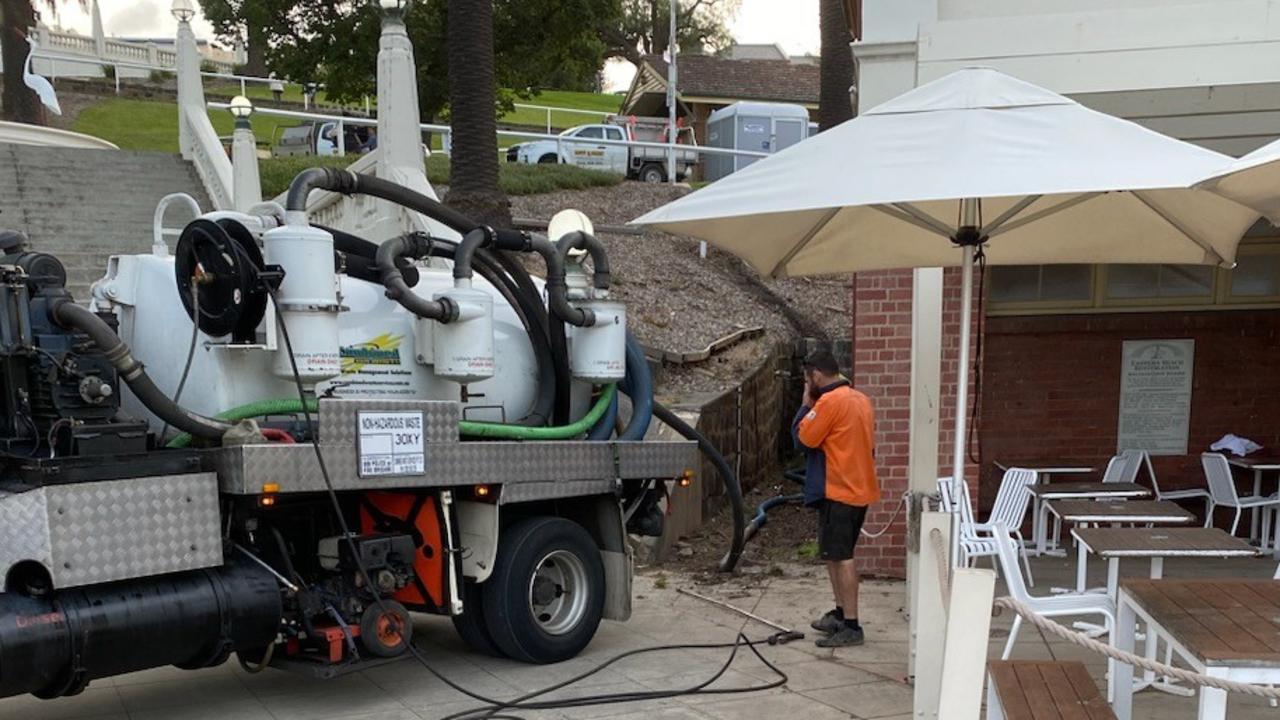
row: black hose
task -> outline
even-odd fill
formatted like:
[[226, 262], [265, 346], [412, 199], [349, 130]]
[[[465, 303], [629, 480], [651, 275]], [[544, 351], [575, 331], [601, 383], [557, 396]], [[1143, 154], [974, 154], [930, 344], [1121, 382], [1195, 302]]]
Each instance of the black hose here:
[[733, 536], [730, 549], [719, 565], [719, 571], [730, 572], [735, 568], [743, 551], [745, 531], [744, 501], [740, 484], [737, 476], [717, 448], [703, 435], [663, 405], [655, 401], [653, 408], [655, 416], [678, 432], [687, 439], [696, 441], [701, 452], [713, 462], [722, 478], [729, 496], [733, 521]]
[[[556, 419], [556, 408], [563, 406], [563, 416], [552, 424], [563, 425], [569, 423], [571, 380], [567, 346], [563, 323], [553, 322], [542, 300], [542, 294], [532, 280], [527, 270], [513, 257], [503, 251], [495, 251], [492, 256], [498, 264], [514, 282], [519, 292], [516, 296], [529, 304], [527, 312], [537, 320], [539, 332], [546, 342], [546, 363], [539, 365], [540, 401], [538, 406], [542, 415], [552, 420]], [[527, 328], [531, 334], [534, 328]]]
[[[359, 236], [324, 225], [312, 223], [312, 227], [324, 230], [333, 236], [335, 251], [345, 254], [348, 260], [348, 266], [356, 266], [360, 275], [348, 274], [375, 283], [381, 283], [380, 274], [376, 274], [376, 255], [379, 245]], [[416, 286], [419, 280], [418, 270], [408, 258], [401, 258], [397, 264], [407, 285], [412, 288]], [[375, 268], [375, 275], [371, 281], [362, 270], [366, 265]], [[366, 259], [368, 263], [351, 262], [351, 258]]]
[[453, 270], [453, 278], [458, 279], [470, 279], [472, 275], [472, 257], [477, 250], [491, 245], [493, 234], [488, 227], [480, 227], [466, 233], [456, 248]]
[[50, 308], [50, 319], [60, 326], [85, 334], [101, 349], [140, 401], [165, 423], [194, 436], [209, 439], [219, 439], [233, 427], [232, 423], [206, 417], [186, 410], [167, 397], [153, 382], [142, 365], [132, 356], [129, 348], [105, 321], [92, 312], [75, 304], [68, 296], [54, 301]]
[[556, 243], [557, 252], [563, 264], [569, 251], [580, 248], [587, 250], [593, 260], [593, 284], [598, 289], [606, 290], [610, 287], [611, 277], [610, 266], [606, 250], [602, 242], [592, 235], [582, 231], [576, 231], [562, 236]]
[[311, 168], [298, 174], [291, 183], [286, 198], [286, 211], [304, 211], [307, 197], [313, 189], [327, 190], [346, 194], [363, 194], [386, 200], [421, 213], [462, 234], [476, 228], [479, 224], [462, 214], [427, 196], [400, 185], [374, 176], [354, 173], [348, 170], [335, 168]]
[[382, 282], [386, 289], [386, 295], [417, 316], [446, 323], [456, 320], [459, 312], [458, 306], [447, 298], [429, 300], [413, 292], [405, 280], [399, 265], [401, 258], [420, 258], [430, 254], [432, 242], [423, 235], [410, 234], [392, 238], [381, 243], [376, 254], [376, 261], [381, 273]]
[[552, 316], [566, 323], [581, 327], [594, 325], [596, 321], [595, 314], [590, 310], [575, 307], [568, 302], [567, 293], [565, 258], [558, 250], [557, 246], [544, 238], [536, 236], [531, 239], [531, 250], [541, 255], [546, 266], [546, 287], [549, 306]]

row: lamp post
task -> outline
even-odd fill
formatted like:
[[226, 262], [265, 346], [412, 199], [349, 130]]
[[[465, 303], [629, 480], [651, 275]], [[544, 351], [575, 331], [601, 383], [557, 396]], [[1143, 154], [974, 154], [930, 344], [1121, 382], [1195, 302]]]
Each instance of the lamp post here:
[[232, 199], [235, 210], [246, 212], [262, 200], [262, 196], [255, 137], [249, 120], [255, 108], [247, 97], [241, 95], [232, 98], [228, 109], [234, 119], [234, 129], [232, 139]]
[[173, 0], [171, 7], [171, 13], [176, 20], [181, 24], [188, 24], [195, 14], [195, 8], [191, 0]]
[[403, 15], [409, 4], [409, 0], [378, 0], [378, 4], [383, 14], [385, 20], [403, 21]]

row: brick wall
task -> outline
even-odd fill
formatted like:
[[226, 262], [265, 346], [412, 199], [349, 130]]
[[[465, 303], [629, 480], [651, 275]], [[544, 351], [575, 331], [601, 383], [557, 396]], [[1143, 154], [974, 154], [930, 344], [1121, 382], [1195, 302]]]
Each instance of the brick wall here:
[[[999, 480], [990, 461], [1038, 463], [1080, 462], [1101, 468], [1116, 449], [1122, 344], [1127, 339], [1195, 339], [1194, 374], [1187, 456], [1152, 458], [1162, 488], [1205, 486], [1197, 455], [1225, 433], [1232, 432], [1252, 439], [1269, 448], [1280, 447], [1280, 310], [1247, 311], [1178, 312], [991, 318], [987, 321], [983, 396], [981, 410], [984, 507], [990, 504]], [[1198, 503], [1186, 507], [1199, 512]]]
[[[859, 273], [854, 281], [853, 384], [872, 399], [876, 412], [877, 469], [883, 492], [882, 501], [869, 512], [865, 527], [874, 532], [888, 524], [908, 484], [912, 288], [912, 271], [892, 271]], [[939, 450], [939, 475], [949, 474], [952, 463], [952, 447], [960, 314], [960, 270], [948, 270], [944, 272], [941, 398], [941, 426]], [[906, 544], [905, 518], [900, 515], [891, 529], [880, 538], [862, 538], [857, 555], [861, 572], [868, 574], [895, 577], [905, 576]], [[976, 470], [971, 467], [966, 476], [976, 478]]]

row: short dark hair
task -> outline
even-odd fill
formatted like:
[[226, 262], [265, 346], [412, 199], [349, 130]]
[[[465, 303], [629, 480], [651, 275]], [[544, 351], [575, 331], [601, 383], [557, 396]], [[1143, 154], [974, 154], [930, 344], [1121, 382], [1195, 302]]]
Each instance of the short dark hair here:
[[834, 356], [830, 351], [823, 349], [819, 349], [810, 353], [803, 362], [803, 368], [806, 370], [816, 370], [821, 372], [826, 375], [837, 375], [841, 372], [839, 366]]

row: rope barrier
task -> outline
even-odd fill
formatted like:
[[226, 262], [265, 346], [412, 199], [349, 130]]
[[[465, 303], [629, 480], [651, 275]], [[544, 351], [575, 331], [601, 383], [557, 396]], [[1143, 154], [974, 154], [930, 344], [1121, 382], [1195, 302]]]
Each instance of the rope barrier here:
[[872, 539], [881, 537], [892, 527], [908, 503], [910, 496], [910, 492], [906, 492], [900, 497], [900, 501], [890, 518], [881, 529], [873, 533], [866, 530], [861, 530], [861, 535]]

